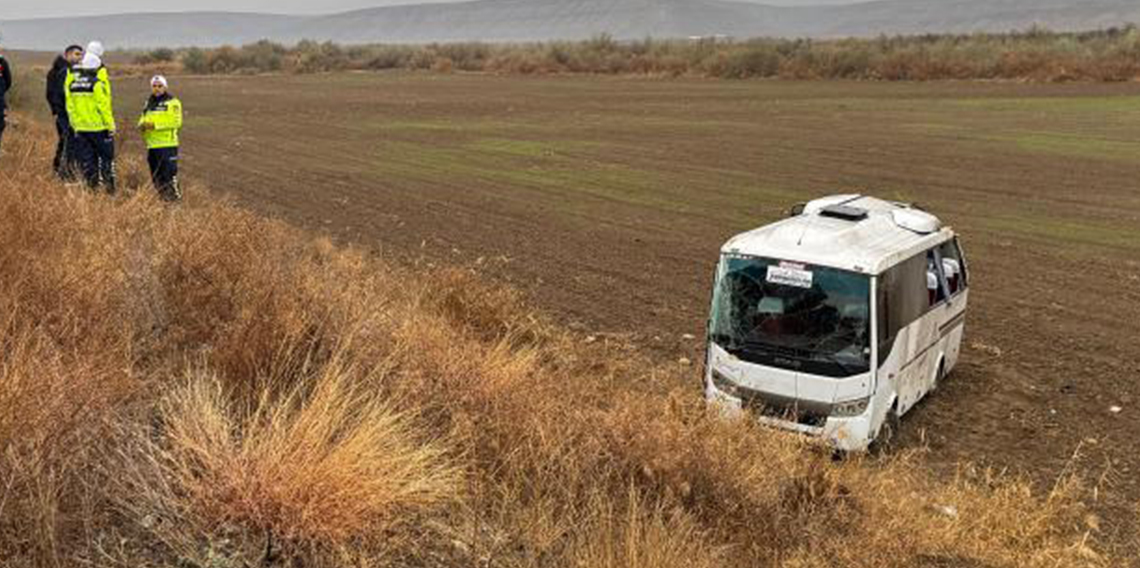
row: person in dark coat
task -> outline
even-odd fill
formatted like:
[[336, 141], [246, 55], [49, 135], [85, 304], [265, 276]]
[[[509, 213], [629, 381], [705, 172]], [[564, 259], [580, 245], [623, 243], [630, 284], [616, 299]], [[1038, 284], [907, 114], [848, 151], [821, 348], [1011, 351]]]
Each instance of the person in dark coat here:
[[0, 149], [2, 149], [3, 134], [6, 127], [7, 109], [6, 96], [13, 83], [11, 67], [7, 59], [0, 53]]
[[76, 180], [77, 162], [75, 155], [75, 133], [71, 126], [67, 111], [65, 85], [68, 74], [73, 67], [79, 64], [83, 57], [83, 48], [77, 45], [71, 45], [57, 58], [46, 76], [46, 100], [55, 119], [58, 140], [53, 165], [54, 171], [60, 179], [70, 182]]

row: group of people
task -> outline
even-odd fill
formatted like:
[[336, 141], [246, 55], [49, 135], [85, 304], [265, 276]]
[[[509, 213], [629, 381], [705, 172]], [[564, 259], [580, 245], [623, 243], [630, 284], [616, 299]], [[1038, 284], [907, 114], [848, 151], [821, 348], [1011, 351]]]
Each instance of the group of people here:
[[[66, 182], [84, 181], [91, 190], [104, 189], [109, 195], [116, 192], [115, 146], [116, 130], [110, 74], [103, 62], [104, 48], [100, 42], [94, 40], [85, 48], [73, 44], [58, 56], [47, 76], [46, 97], [53, 116], [59, 138], [53, 162], [55, 173]], [[158, 74], [150, 80], [151, 94], [136, 125], [149, 150], [147, 157], [153, 183], [161, 198], [168, 201], [180, 201], [182, 196], [178, 180], [179, 136], [183, 120], [181, 102], [170, 93], [168, 79]], [[6, 117], [5, 94], [12, 84], [10, 64], [0, 55], [0, 144]]]

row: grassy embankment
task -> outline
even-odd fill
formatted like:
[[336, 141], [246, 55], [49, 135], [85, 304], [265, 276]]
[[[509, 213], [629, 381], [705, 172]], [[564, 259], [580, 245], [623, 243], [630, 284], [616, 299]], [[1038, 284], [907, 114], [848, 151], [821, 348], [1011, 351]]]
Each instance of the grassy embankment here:
[[74, 566], [444, 565], [702, 567], [729, 566], [1108, 566], [1114, 562], [1095, 553], [1075, 479], [1061, 479], [1049, 494], [1034, 494], [1025, 483], [968, 467], [952, 482], [937, 481], [923, 468], [921, 454], [839, 462], [803, 440], [713, 415], [675, 373], [692, 371], [655, 367], [621, 345], [586, 344], [535, 314], [509, 291], [489, 287], [468, 272], [412, 272], [202, 196], [202, 188], [189, 187], [190, 203], [166, 209], [144, 191], [140, 164], [125, 163], [124, 185], [134, 196], [111, 199], [61, 187], [46, 175], [53, 133], [27, 119], [7, 135], [0, 170], [0, 522], [0, 566]]

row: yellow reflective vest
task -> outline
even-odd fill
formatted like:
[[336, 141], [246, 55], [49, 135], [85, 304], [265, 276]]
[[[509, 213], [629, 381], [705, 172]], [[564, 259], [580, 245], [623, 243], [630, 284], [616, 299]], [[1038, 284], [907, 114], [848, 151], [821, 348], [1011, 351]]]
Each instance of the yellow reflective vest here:
[[78, 132], [86, 132], [115, 131], [115, 123], [112, 104], [112, 94], [109, 74], [104, 66], [97, 69], [75, 68], [69, 71], [65, 83], [65, 100], [71, 127]]
[[140, 126], [147, 123], [153, 124], [155, 128], [142, 131], [142, 135], [149, 149], [173, 148], [179, 146], [179, 132], [182, 126], [182, 103], [171, 95], [167, 94], [160, 97], [150, 97], [141, 117], [138, 122]]

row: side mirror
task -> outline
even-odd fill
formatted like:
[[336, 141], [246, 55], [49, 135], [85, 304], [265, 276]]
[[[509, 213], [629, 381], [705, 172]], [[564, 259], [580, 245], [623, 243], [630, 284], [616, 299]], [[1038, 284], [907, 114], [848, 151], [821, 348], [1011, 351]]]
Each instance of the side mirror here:
[[794, 217], [802, 215], [806, 207], [806, 203], [799, 203], [792, 206], [788, 211], [788, 217]]

